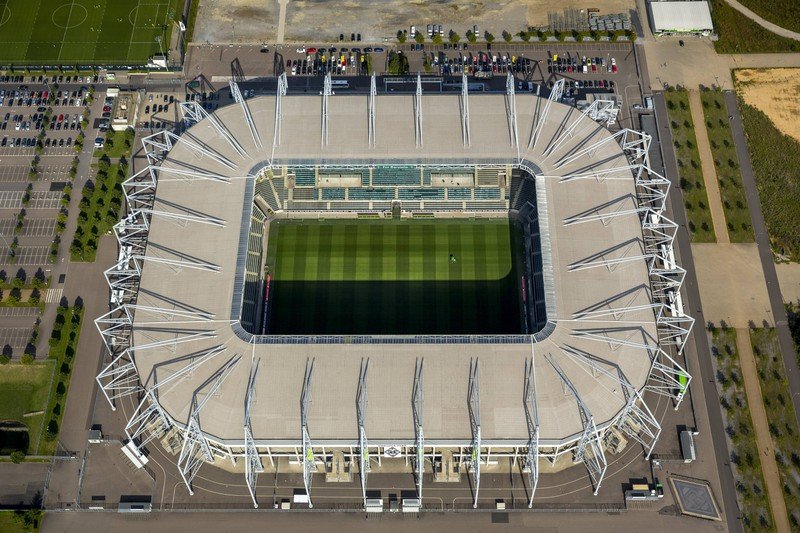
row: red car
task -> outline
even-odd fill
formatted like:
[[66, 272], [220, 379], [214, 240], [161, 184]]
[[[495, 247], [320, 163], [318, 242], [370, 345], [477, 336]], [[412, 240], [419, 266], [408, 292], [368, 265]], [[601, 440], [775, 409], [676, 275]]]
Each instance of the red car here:
[[64, 118], [63, 114], [60, 114], [58, 117], [58, 123], [62, 123]]
[[309, 54], [315, 54], [317, 51], [317, 49], [312, 47], [313, 48], [309, 48], [305, 51]]

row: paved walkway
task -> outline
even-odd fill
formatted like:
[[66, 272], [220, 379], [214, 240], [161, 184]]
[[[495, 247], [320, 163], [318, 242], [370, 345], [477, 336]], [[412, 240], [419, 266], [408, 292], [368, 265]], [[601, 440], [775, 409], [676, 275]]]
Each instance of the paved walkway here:
[[775, 265], [776, 271], [780, 286], [781, 292], [784, 302], [796, 302], [800, 301], [800, 263], [781, 263]]
[[750, 341], [749, 329], [740, 328], [736, 330], [737, 335], [736, 342], [748, 404], [755, 432], [755, 440], [761, 460], [761, 467], [773, 516], [773, 522], [778, 532], [790, 532], [790, 527], [785, 502], [782, 494], [780, 477], [775, 458], [772, 439], [769, 430], [769, 424], [763, 402], [755, 359]]
[[694, 126], [704, 181], [707, 192], [708, 200], [717, 242], [724, 244], [730, 243], [715, 167], [706, 127], [701, 98], [701, 94], [697, 89], [689, 90], [689, 100], [691, 113]]
[[730, 327], [739, 328], [749, 327], [750, 321], [761, 327], [764, 321], [771, 326], [775, 323], [774, 317], [757, 246], [753, 243], [720, 244], [716, 243], [693, 243], [691, 246], [705, 319], [718, 325], [723, 321]]
[[285, 31], [286, 19], [287, 5], [289, 0], [279, 0], [279, 17], [277, 34], [276, 39], [276, 44], [283, 44], [285, 37]]
[[[737, 503], [734, 477], [730, 465], [723, 422], [711, 359], [710, 347], [706, 335], [695, 330], [687, 341], [685, 355], [688, 366], [687, 370], [697, 378], [689, 389], [694, 412], [697, 417], [696, 425], [701, 434], [711, 441], [714, 459], [717, 466], [718, 479], [710, 479], [713, 486], [719, 481], [719, 494], [727, 528], [732, 533], [743, 532]], [[676, 186], [678, 170], [669, 124], [666, 104], [663, 93], [657, 92], [653, 96], [666, 175], [673, 184], [669, 192], [668, 216], [680, 225], [675, 250], [678, 261], [687, 271], [684, 284], [685, 306], [687, 313], [694, 317], [698, 324], [707, 324], [699, 293], [692, 248], [690, 247], [682, 191]]]
[[766, 20], [749, 9], [736, 0], [726, 0], [727, 3], [736, 10], [759, 25], [773, 33], [783, 37], [800, 41], [800, 33], [788, 30]]

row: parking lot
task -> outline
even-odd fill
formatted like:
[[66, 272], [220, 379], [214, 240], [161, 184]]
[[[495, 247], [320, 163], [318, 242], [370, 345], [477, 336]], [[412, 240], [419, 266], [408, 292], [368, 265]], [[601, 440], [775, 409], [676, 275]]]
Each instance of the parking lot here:
[[4, 350], [7, 345], [15, 352], [19, 350], [24, 349], [30, 336], [30, 328], [20, 327], [6, 327], [4, 328], [0, 328], [0, 345]]
[[[64, 194], [59, 191], [33, 191], [30, 196], [30, 200], [25, 209], [56, 209], [59, 207], [61, 198]], [[0, 191], [0, 209], [21, 209], [23, 206], [24, 191]]]

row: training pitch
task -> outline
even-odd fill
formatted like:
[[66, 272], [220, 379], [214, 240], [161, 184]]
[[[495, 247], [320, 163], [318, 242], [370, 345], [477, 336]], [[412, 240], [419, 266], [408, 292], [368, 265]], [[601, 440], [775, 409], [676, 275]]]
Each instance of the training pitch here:
[[179, 0], [0, 0], [0, 64], [54, 65], [117, 64], [144, 65], [151, 56], [160, 54], [169, 47], [172, 22], [179, 14]]
[[270, 222], [267, 261], [270, 284], [269, 334], [495, 334], [520, 332], [520, 241], [515, 224], [506, 219], [484, 220], [340, 220], [330, 221], [277, 219]]

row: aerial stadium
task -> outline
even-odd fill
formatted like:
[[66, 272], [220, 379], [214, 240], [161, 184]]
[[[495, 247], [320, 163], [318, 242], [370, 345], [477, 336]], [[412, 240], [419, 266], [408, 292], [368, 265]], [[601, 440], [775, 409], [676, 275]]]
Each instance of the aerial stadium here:
[[342, 468], [360, 481], [364, 507], [370, 507], [368, 474], [390, 460], [403, 461], [414, 475], [417, 498], [407, 503], [424, 509], [424, 480], [470, 475], [475, 507], [479, 504], [481, 467], [492, 457], [511, 457], [526, 467], [531, 506], [542, 467], [565, 457], [584, 465], [596, 495], [608, 466], [607, 456], [623, 441], [637, 443], [648, 458], [662, 430], [649, 402], [666, 395], [677, 410], [691, 379], [683, 364], [682, 345], [694, 322], [684, 312], [680, 293], [685, 271], [676, 264], [672, 246], [677, 226], [663, 215], [669, 182], [649, 167], [650, 136], [616, 126], [614, 102], [598, 99], [580, 108], [562, 103], [563, 79], [546, 95], [516, 94], [511, 76], [505, 93], [470, 95], [465, 78], [461, 92], [425, 94], [419, 77], [411, 94], [377, 94], [374, 77], [368, 94], [335, 94], [329, 76], [320, 95], [288, 95], [285, 76], [280, 78], [276, 95], [244, 99], [235, 81], [230, 83], [234, 103], [210, 113], [194, 102], [183, 103], [183, 133], [164, 131], [142, 139], [148, 163], [124, 183], [128, 214], [114, 227], [119, 244], [119, 262], [106, 271], [112, 310], [95, 321], [108, 350], [108, 361], [96, 379], [112, 407], [127, 396], [136, 404], [125, 431], [138, 450], [158, 444], [172, 453], [190, 494], [193, 480], [205, 463], [241, 462], [253, 505], [257, 506], [257, 475], [279, 462], [302, 473], [306, 503], [314, 505], [314, 476]]

